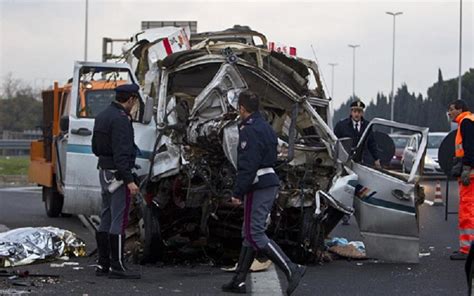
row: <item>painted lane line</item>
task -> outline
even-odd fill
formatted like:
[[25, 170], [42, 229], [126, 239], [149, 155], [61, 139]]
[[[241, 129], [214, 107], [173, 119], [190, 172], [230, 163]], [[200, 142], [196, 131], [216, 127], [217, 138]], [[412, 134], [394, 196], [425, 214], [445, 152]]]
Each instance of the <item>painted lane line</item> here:
[[251, 295], [283, 295], [283, 293], [277, 272], [276, 273], [275, 265], [271, 264], [267, 271], [261, 272], [253, 272], [250, 274], [251, 284]]
[[3, 192], [34, 192], [36, 193], [41, 192], [41, 187], [36, 186], [33, 186], [29, 187], [8, 187], [0, 188], [0, 191]]

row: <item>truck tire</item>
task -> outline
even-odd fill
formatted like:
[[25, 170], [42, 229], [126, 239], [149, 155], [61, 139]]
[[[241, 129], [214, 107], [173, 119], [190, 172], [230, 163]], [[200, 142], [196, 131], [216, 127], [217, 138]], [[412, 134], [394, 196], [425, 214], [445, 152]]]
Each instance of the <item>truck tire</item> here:
[[140, 261], [140, 264], [155, 263], [159, 261], [163, 260], [164, 250], [164, 244], [162, 240], [159, 219], [159, 210], [156, 206], [143, 204], [142, 206], [142, 210], [144, 226], [144, 233], [143, 256]]
[[43, 199], [45, 206], [45, 210], [48, 217], [57, 217], [61, 214], [63, 205], [63, 197], [58, 191], [51, 187], [42, 186], [42, 191]]

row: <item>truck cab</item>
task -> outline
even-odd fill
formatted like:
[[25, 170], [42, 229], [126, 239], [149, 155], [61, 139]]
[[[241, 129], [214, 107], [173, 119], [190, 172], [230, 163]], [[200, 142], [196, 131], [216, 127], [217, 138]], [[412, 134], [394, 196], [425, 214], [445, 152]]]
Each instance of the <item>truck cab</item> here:
[[[97, 193], [98, 180], [95, 171], [97, 161], [91, 150], [91, 141], [94, 118], [114, 100], [115, 96], [114, 87], [130, 82], [126, 77], [131, 77], [129, 70], [118, 67], [111, 78], [110, 73], [100, 72], [94, 73], [95, 68], [82, 68], [82, 78], [79, 84], [74, 84], [72, 79], [66, 84], [60, 87], [58, 83], [54, 83], [53, 89], [42, 91], [43, 109], [42, 139], [31, 142], [30, 165], [28, 174], [29, 181], [37, 184], [42, 187], [42, 196], [45, 206], [46, 214], [50, 217], [56, 217], [63, 213], [75, 213], [73, 205], [64, 199], [64, 195], [79, 196], [89, 196]], [[134, 125], [138, 124], [143, 118], [145, 104], [141, 98], [132, 112], [134, 119]], [[148, 162], [144, 162], [143, 167], [147, 167]], [[139, 131], [138, 136], [142, 135]]]

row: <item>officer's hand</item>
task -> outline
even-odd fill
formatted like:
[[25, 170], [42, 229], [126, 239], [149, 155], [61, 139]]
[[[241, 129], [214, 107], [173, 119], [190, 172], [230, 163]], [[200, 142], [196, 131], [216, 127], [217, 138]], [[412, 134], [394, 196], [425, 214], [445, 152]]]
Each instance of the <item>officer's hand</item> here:
[[236, 206], [238, 206], [242, 204], [241, 200], [239, 198], [233, 197], [231, 199], [231, 203]]
[[375, 167], [378, 169], [382, 169], [381, 163], [379, 159], [377, 160], [375, 160]]
[[139, 190], [139, 187], [133, 182], [131, 182], [127, 184], [127, 186], [130, 192], [130, 194], [132, 197], [138, 194]]
[[461, 175], [461, 181], [464, 186], [469, 186], [470, 184], [471, 167], [469, 166], [464, 165], [463, 168]]

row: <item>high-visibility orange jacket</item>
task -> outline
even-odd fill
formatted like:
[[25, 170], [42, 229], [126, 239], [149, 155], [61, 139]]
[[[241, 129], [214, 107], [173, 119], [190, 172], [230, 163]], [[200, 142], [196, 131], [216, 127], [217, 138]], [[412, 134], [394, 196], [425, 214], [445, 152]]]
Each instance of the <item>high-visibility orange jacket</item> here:
[[[474, 241], [474, 171], [471, 169], [471, 183], [467, 186], [463, 185], [463, 183], [459, 182], [460, 203], [459, 204], [459, 232], [460, 252], [467, 254], [469, 250], [472, 241]], [[463, 164], [474, 168], [473, 163], [474, 148], [473, 144], [474, 136], [474, 115], [470, 112], [462, 112], [455, 120], [458, 124], [458, 128], [455, 141], [455, 156], [462, 159]], [[469, 120], [473, 122], [468, 125], [462, 123], [466, 120]], [[463, 129], [460, 128], [462, 124]]]
[[[463, 163], [467, 165], [474, 166], [474, 163], [471, 162], [474, 160], [470, 159], [474, 153], [474, 146], [471, 147], [474, 139], [474, 115], [469, 110], [458, 115], [455, 120], [458, 124], [458, 130], [456, 134], [456, 138], [455, 142], [456, 146], [455, 155], [460, 158], [465, 158], [468, 157], [469, 159], [465, 160], [463, 159]], [[464, 123], [465, 120], [469, 120], [473, 123]], [[463, 134], [466, 134], [466, 139], [463, 139]], [[465, 149], [469, 150], [466, 156]]]

